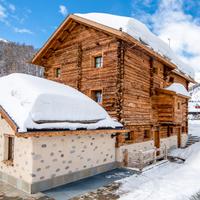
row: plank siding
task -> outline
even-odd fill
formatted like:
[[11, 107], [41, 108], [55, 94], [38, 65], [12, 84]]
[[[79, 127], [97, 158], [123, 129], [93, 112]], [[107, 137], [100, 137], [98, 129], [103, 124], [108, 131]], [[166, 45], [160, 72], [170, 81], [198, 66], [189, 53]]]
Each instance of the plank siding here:
[[[188, 85], [188, 81], [182, 77], [175, 74], [166, 66], [155, 58], [151, 57], [142, 50], [133, 45], [116, 38], [116, 37], [80, 24], [75, 24], [72, 29], [60, 38], [62, 42], [58, 45], [44, 57], [42, 62], [45, 69], [45, 78], [60, 82], [71, 86], [91, 97], [91, 90], [103, 90], [103, 100], [102, 105], [112, 117], [116, 118], [125, 125], [125, 128], [130, 130], [132, 134], [132, 142], [141, 142], [153, 139], [153, 133], [155, 129], [159, 129], [161, 138], [169, 137], [169, 127], [173, 128], [173, 134], [177, 133], [177, 128], [184, 127], [187, 129], [187, 99], [173, 94], [164, 94], [156, 92], [157, 88], [163, 89], [166, 86], [170, 85], [169, 78], [173, 77], [175, 82], [182, 83], [187, 89]], [[94, 63], [94, 57], [103, 55], [103, 67], [99, 68], [95, 68]], [[54, 77], [56, 68], [61, 68], [61, 76], [58, 78]], [[145, 130], [149, 130], [151, 134], [148, 138], [144, 138], [144, 134]], [[118, 141], [120, 141], [120, 145], [124, 143], [122, 135], [119, 135]], [[180, 102], [181, 108], [177, 108], [177, 102]]]

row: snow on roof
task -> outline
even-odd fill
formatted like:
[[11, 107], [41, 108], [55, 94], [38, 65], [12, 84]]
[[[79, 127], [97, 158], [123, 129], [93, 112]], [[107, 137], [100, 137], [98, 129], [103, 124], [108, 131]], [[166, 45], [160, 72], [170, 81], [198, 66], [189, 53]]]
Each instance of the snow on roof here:
[[187, 97], [190, 97], [190, 94], [189, 93], [184, 86], [185, 85], [183, 85], [179, 83], [174, 83], [164, 89], [175, 92], [178, 94], [180, 94]]
[[85, 95], [74, 89], [68, 86], [48, 80], [28, 75], [16, 73], [0, 78], [0, 104], [3, 108], [17, 125], [19, 128], [18, 132], [25, 132], [29, 129], [66, 129], [75, 130], [79, 128], [93, 129], [102, 128], [113, 128], [122, 127], [122, 125], [110, 118], [106, 111], [102, 107]]
[[193, 69], [186, 64], [181, 61], [167, 44], [150, 31], [144, 24], [137, 20], [133, 18], [102, 13], [89, 13], [87, 14], [74, 14], [76, 15], [83, 18], [93, 21], [118, 30], [122, 29], [122, 31], [128, 34], [134, 38], [141, 42], [156, 52], [176, 65], [178, 68], [177, 70], [193, 78], [194, 78], [194, 73]]

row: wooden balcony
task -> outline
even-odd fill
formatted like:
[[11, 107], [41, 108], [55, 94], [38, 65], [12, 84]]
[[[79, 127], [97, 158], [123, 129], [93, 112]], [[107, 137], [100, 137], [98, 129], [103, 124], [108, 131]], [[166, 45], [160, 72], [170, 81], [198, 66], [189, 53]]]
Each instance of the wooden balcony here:
[[162, 89], [156, 89], [156, 95], [152, 96], [152, 107], [154, 111], [154, 115], [153, 118], [154, 122], [156, 122], [162, 124], [172, 124], [176, 123], [175, 116], [175, 99], [176, 93]]

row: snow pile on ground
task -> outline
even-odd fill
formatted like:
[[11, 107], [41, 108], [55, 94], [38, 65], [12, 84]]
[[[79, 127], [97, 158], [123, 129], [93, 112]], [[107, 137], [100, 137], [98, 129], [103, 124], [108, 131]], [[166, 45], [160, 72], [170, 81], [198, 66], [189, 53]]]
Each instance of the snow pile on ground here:
[[188, 108], [189, 112], [198, 113], [200, 113], [200, 101], [189, 101]]
[[108, 14], [102, 13], [90, 13], [86, 14], [74, 14], [76, 15], [83, 18], [93, 21], [118, 30], [122, 29], [122, 31], [128, 34], [153, 50], [176, 65], [177, 65], [178, 69], [179, 70], [189, 76], [194, 77], [194, 73], [193, 69], [181, 61], [167, 44], [150, 31], [144, 24], [137, 20], [133, 18]]
[[189, 134], [191, 134], [191, 135], [200, 137], [200, 120], [189, 120], [188, 129], [189, 127]]
[[0, 78], [0, 104], [17, 125], [20, 132], [24, 132], [28, 129], [67, 129], [74, 130], [78, 128], [94, 129], [110, 127], [111, 128], [122, 127], [121, 124], [111, 119], [107, 113], [102, 107], [85, 95], [74, 89], [68, 86], [58, 83], [29, 75], [21, 74], [13, 74]]
[[174, 83], [164, 89], [175, 92], [178, 94], [180, 94], [187, 97], [190, 97], [190, 94], [189, 93], [183, 85], [179, 83]]
[[191, 196], [195, 194], [200, 191], [200, 147], [200, 143], [193, 144], [188, 150], [183, 150], [184, 154], [187, 159], [183, 164], [172, 163], [168, 162], [168, 163], [154, 168], [151, 170], [144, 172], [140, 175], [135, 175], [125, 179], [122, 181], [122, 185], [118, 191], [121, 197], [121, 200], [155, 200], [187, 200], [191, 198]]

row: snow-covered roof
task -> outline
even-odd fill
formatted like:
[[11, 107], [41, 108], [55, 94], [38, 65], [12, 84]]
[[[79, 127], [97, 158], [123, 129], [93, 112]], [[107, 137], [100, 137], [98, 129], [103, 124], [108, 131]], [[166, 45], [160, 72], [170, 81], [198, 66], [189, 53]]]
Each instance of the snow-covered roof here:
[[105, 128], [115, 128], [122, 127], [122, 125], [110, 118], [110, 117], [104, 109], [90, 98], [78, 91], [68, 86], [52, 81], [28, 75], [16, 73], [0, 78], [0, 104], [10, 117], [17, 125], [19, 128], [18, 132], [25, 132], [30, 129], [34, 129], [38, 130], [43, 129], [67, 129], [74, 130], [82, 128], [90, 129]]
[[184, 86], [185, 85], [183, 85], [179, 83], [174, 83], [164, 89], [175, 92], [177, 93], [175, 94], [179, 94], [187, 97], [190, 97], [190, 94], [189, 93]]
[[154, 34], [141, 22], [133, 18], [102, 13], [90, 13], [86, 14], [75, 14], [75, 15], [95, 22], [106, 26], [117, 30], [121, 30], [144, 44], [168, 60], [173, 63], [177, 66], [177, 70], [193, 78], [194, 78], [194, 73], [193, 69], [179, 59], [169, 46], [164, 41], [159, 38]]

